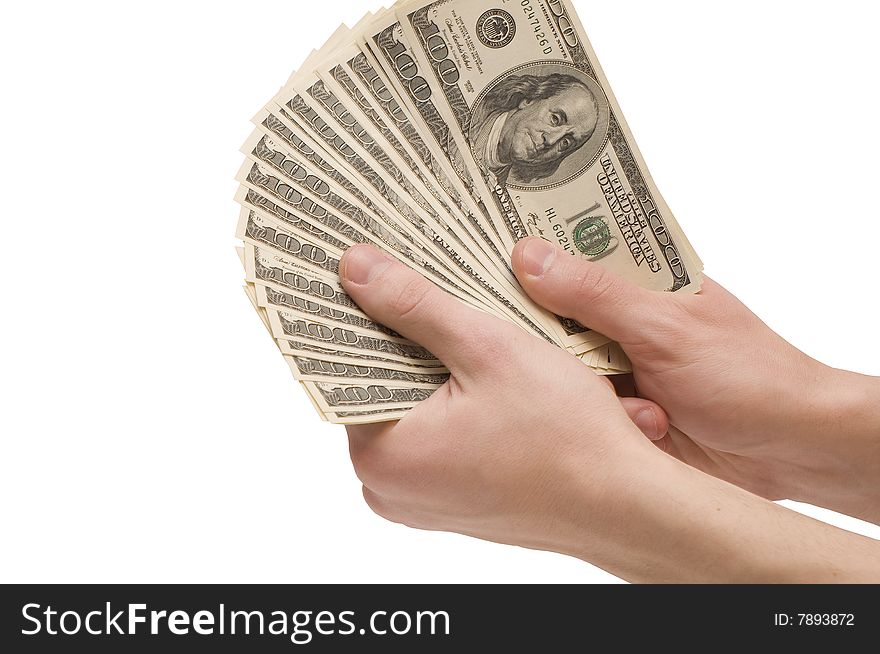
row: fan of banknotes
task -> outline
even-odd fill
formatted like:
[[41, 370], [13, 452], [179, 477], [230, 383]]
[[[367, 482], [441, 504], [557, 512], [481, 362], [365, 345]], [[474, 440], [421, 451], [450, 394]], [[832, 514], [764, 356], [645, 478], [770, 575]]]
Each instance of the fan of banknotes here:
[[449, 375], [441, 362], [422, 347], [369, 318], [343, 291], [338, 276], [340, 257], [350, 245], [372, 243], [467, 304], [508, 321], [571, 352], [599, 374], [627, 373], [630, 366], [621, 348], [603, 335], [542, 309], [523, 294], [510, 268], [510, 254], [517, 240], [536, 235], [605, 266], [633, 282], [654, 290], [697, 292], [703, 266], [655, 187], [573, 7], [567, 0], [441, 0], [411, 0], [363, 18], [354, 28], [340, 27], [319, 51], [314, 51], [254, 119], [256, 129], [241, 150], [247, 156], [237, 178], [241, 185], [235, 198], [242, 208], [238, 229], [248, 297], [321, 416], [332, 422], [347, 424], [396, 420], [442, 385]]

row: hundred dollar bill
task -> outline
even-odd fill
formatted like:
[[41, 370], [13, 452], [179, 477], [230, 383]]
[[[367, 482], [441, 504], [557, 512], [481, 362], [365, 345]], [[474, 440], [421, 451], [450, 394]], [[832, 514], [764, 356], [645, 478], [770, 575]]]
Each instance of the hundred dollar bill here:
[[[345, 233], [344, 217], [352, 216], [369, 223], [363, 227], [383, 225], [378, 219], [370, 221], [367, 211], [358, 208], [352, 203], [360, 201], [351, 196], [347, 190], [338, 187], [341, 172], [330, 179], [323, 174], [329, 164], [322, 165], [321, 170], [307, 167], [283, 145], [264, 137], [249, 140], [245, 147], [258, 169], [242, 170], [238, 178], [249, 188], [261, 183], [264, 191], [282, 204], [284, 195], [291, 195], [287, 189], [297, 186], [295, 200], [306, 192], [318, 197], [322, 205], [316, 201], [305, 206], [312, 213], [318, 212], [328, 232], [333, 231], [349, 238], [356, 238], [357, 234]], [[435, 247], [419, 250], [424, 258], [435, 257], [437, 252], [446, 253], [446, 262], [433, 258], [447, 271], [452, 271], [456, 280], [463, 280], [463, 285], [455, 284], [450, 277], [445, 275], [441, 286], [460, 297], [464, 294], [466, 300], [485, 311], [502, 318], [516, 322], [546, 338], [548, 333], [533, 316], [547, 313], [525, 297], [520, 300], [512, 299], [522, 295], [512, 284], [503, 280], [493, 283], [491, 275], [481, 263], [461, 257], [441, 237], [423, 222], [424, 229], [429, 230]], [[278, 133], [277, 123], [265, 117], [259, 122], [261, 129], [267, 124], [274, 125], [273, 134]], [[332, 206], [339, 214], [324, 215], [324, 205]], [[428, 270], [437, 276], [438, 267], [432, 265]], [[523, 309], [523, 302], [530, 305], [530, 311]], [[296, 130], [290, 130], [288, 138], [296, 135]], [[388, 219], [380, 208], [376, 208], [382, 217]], [[295, 142], [304, 143], [303, 138], [297, 137]], [[388, 238], [391, 234], [387, 230], [382, 233]], [[298, 177], [297, 181], [290, 179], [288, 175]]]
[[[373, 57], [383, 63], [385, 69], [395, 71], [393, 83], [399, 92], [407, 94], [409, 104], [418, 107], [425, 133], [432, 135], [435, 146], [445, 153], [460, 174], [460, 179], [468, 181], [472, 187], [470, 193], [473, 197], [491, 196], [491, 192], [479, 176], [470, 175], [467, 157], [459, 142], [463, 140], [457, 131], [455, 123], [441, 113], [442, 98], [435, 100], [435, 95], [420, 72], [415, 53], [406, 43], [406, 39], [399, 24], [393, 14], [389, 14], [369, 26], [374, 35], [365, 42], [365, 47], [373, 53]], [[591, 349], [608, 342], [608, 338], [584, 328], [572, 320], [556, 316], [549, 324], [553, 327], [559, 344], [582, 351]], [[505, 231], [492, 203], [495, 218], [493, 233], [499, 235], [499, 248], [509, 254], [512, 250], [514, 242]]]
[[[249, 284], [249, 294], [255, 302], [270, 333], [273, 333], [266, 312], [272, 309], [286, 311], [306, 319], [314, 319], [325, 325], [331, 325], [344, 329], [353, 328], [360, 333], [383, 339], [388, 336], [399, 340], [404, 338], [388, 327], [375, 322], [355, 308], [342, 309], [322, 301], [316, 301], [315, 296], [280, 290], [272, 286], [261, 284]], [[319, 345], [286, 339], [278, 345], [285, 353], [309, 356], [320, 355], [322, 359], [366, 365], [377, 365], [406, 371], [439, 373], [445, 371], [437, 364], [421, 362], [435, 360], [425, 349], [419, 350], [419, 358], [406, 365], [362, 350], [339, 350], [326, 341]], [[332, 292], [331, 287], [323, 282], [311, 282]], [[342, 341], [341, 346], [350, 345], [354, 340], [349, 337], [349, 341]], [[417, 344], [407, 341], [413, 347], [419, 347]], [[348, 333], [334, 331], [334, 335]]]
[[[363, 232], [382, 239], [381, 244], [392, 247], [396, 252], [404, 254], [417, 250], [420, 258], [413, 262], [424, 266], [428, 262], [427, 271], [440, 279], [442, 288], [487, 311], [503, 317], [483, 289], [475, 288], [470, 279], [461, 279], [460, 271], [438, 256], [436, 250], [414, 242], [405, 234], [406, 242], [398, 238], [387, 225], [393, 224], [379, 206], [368, 204], [359, 206], [360, 199], [337, 187], [333, 180], [326, 177], [321, 170], [305, 165], [298, 156], [270, 137], [256, 132], [242, 148], [258, 169], [240, 172], [239, 179], [250, 188], [262, 183], [267, 193], [288, 206], [294, 205], [322, 223], [327, 233], [336, 234], [355, 243], [364, 241], [367, 237]], [[315, 231], [314, 221], [300, 220], [306, 225], [296, 225]], [[268, 177], [259, 179], [264, 172]]]
[[350, 425], [392, 421], [402, 419], [415, 404], [413, 406], [402, 410], [396, 409], [355, 412], [339, 412], [321, 413], [322, 417], [335, 424]]
[[343, 218], [309, 196], [304, 194], [248, 157], [236, 179], [247, 189], [269, 198], [284, 210], [301, 216], [306, 215], [315, 220], [329, 232], [337, 237], [354, 239], [355, 243], [371, 243], [381, 248], [405, 264], [416, 269], [445, 290], [487, 311], [491, 311], [492, 307], [476, 298], [456, 280], [452, 279], [446, 272], [433, 263], [434, 257], [427, 249], [417, 252], [364, 213], [352, 210]]
[[312, 144], [319, 138], [336, 150], [336, 159], [346, 162], [347, 173], [355, 175], [366, 185], [372, 185], [409, 227], [414, 239], [441, 256], [445, 267], [478, 292], [491, 304], [490, 312], [496, 312], [496, 307], [507, 311], [507, 319], [517, 321], [550, 341], [550, 337], [540, 317], [547, 313], [534, 305], [531, 311], [524, 309], [522, 303], [512, 299], [510, 289], [505, 293], [487, 272], [482, 263], [459, 249], [449, 239], [450, 233], [461, 243], [456, 233], [434, 209], [417, 187], [395, 163], [393, 158], [368, 133], [359, 123], [348, 121], [352, 114], [313, 74], [298, 82], [293, 88], [285, 90], [275, 99], [284, 111], [282, 120], [303, 138], [301, 129], [312, 131]]
[[[446, 242], [436, 236], [449, 230], [443, 219], [422, 193], [429, 193], [439, 200], [449, 216], [449, 208], [434, 190], [427, 176], [416, 171], [412, 161], [406, 162], [407, 154], [399, 148], [396, 138], [382, 131], [383, 137], [378, 139], [372, 137], [369, 132], [380, 124], [370, 116], [361, 124], [352, 118], [358, 107], [356, 99], [345, 105], [346, 92], [335, 96], [316, 75], [309, 72], [313, 67], [326, 67], [327, 53], [313, 53], [275, 99], [282, 121], [298, 127], [294, 131], [308, 130], [318, 148], [323, 148], [353, 175], [373, 188], [410, 226], [417, 237], [429, 239], [434, 247], [448, 250]], [[392, 147], [384, 149], [380, 142], [386, 140]], [[337, 59], [335, 53], [328, 58]]]
[[351, 98], [371, 120], [381, 123], [380, 129], [389, 131], [392, 136], [385, 136], [396, 150], [395, 139], [407, 154], [405, 161], [415, 161], [409, 165], [430, 178], [466, 220], [473, 234], [478, 237], [477, 241], [492, 262], [500, 265], [499, 270], [509, 269], [506, 259], [498, 249], [488, 232], [485, 222], [489, 218], [484, 205], [474, 201], [456, 178], [442, 158], [437, 158], [414, 125], [404, 102], [384, 80], [383, 76], [357, 44], [351, 44], [333, 55], [345, 64], [335, 64], [327, 70], [318, 69], [318, 73], [324, 81]]
[[[319, 80], [313, 75], [305, 75], [290, 89], [285, 89], [277, 98], [278, 103], [295, 115], [298, 123], [309, 128], [338, 150], [337, 154], [347, 153], [348, 165], [366, 182], [382, 181], [378, 187], [394, 208], [411, 227], [412, 233], [445, 257], [447, 269], [458, 272], [458, 278], [470, 283], [471, 287], [483, 292], [483, 296], [511, 314], [513, 319], [548, 340], [553, 340], [548, 331], [548, 322], [552, 330], [551, 318], [547, 312], [514, 290], [515, 286], [502, 280], [493, 279], [483, 264], [470, 253], [468, 246], [462, 246], [465, 231], [457, 232], [432, 207], [413, 182], [394, 162], [395, 157], [384, 150], [368, 129], [354, 120], [355, 110], [350, 109]], [[378, 169], [385, 171], [385, 176], [377, 174]]]
[[[327, 61], [322, 62], [316, 70], [332, 97], [342, 99], [331, 105], [334, 113], [339, 113], [339, 107], [353, 115], [349, 122], [363, 126], [362, 131], [387, 145], [386, 151], [404, 173], [412, 172], [414, 183], [419, 183], [445, 207], [448, 220], [445, 226], [455, 242], [471, 260], [483, 265], [483, 276], [492, 275], [498, 278], [500, 289], [507, 297], [516, 298], [522, 296], [506, 255], [502, 255], [477, 216], [464, 198], [421, 138], [404, 111], [381, 80], [358, 47], [350, 46], [333, 53]], [[534, 306], [525, 306], [529, 312], [543, 314]], [[359, 129], [360, 141], [365, 138]]]
[[268, 320], [265, 309], [259, 306], [255, 291], [254, 285], [246, 283], [243, 287], [245, 293], [270, 336], [272, 335], [271, 327]]
[[376, 336], [305, 317], [298, 316], [291, 312], [285, 315], [275, 309], [266, 311], [273, 335], [281, 346], [282, 354], [297, 354], [302, 352], [303, 348], [296, 346], [298, 342], [324, 347], [330, 347], [342, 355], [353, 355], [350, 360], [355, 360], [360, 353], [377, 356], [383, 359], [406, 364], [408, 369], [417, 369], [420, 362], [426, 367], [442, 367], [442, 363], [429, 356], [421, 356], [425, 349], [403, 340]]
[[409, 408], [431, 396], [437, 387], [433, 385], [424, 385], [424, 387], [402, 387], [391, 382], [366, 384], [350, 384], [305, 381], [301, 382], [324, 413], [336, 413], [350, 411], [362, 411], [382, 409]]
[[[355, 139], [350, 134], [347, 138], [336, 132], [313, 106], [316, 102], [309, 96], [291, 90], [292, 98], [285, 100], [285, 96], [277, 99], [284, 111], [279, 113], [283, 120], [288, 120], [288, 126], [305, 141], [303, 132], [309, 131], [311, 139], [310, 145], [319, 143], [318, 139], [324, 139], [324, 147], [336, 148], [335, 159], [346, 168], [345, 174], [357, 176], [362, 188], [374, 188], [380, 195], [388, 209], [382, 214], [383, 221], [402, 238], [410, 242], [418, 243], [422, 251], [432, 258], [440, 256], [450, 248], [436, 228], [436, 222], [427, 220], [437, 216], [425, 199], [411, 186], [407, 187], [413, 197], [417, 197], [421, 203], [418, 210], [407, 203], [403, 196], [398, 181], [400, 175], [389, 174], [393, 164], [388, 162], [386, 171], [379, 171], [371, 166], [351, 142]], [[401, 220], [391, 217], [390, 212], [394, 212]], [[441, 265], [450, 266], [444, 257]]]
[[[408, 365], [376, 356], [358, 353], [343, 352], [332, 347], [325, 347], [299, 341], [285, 340], [281, 348], [284, 353], [290, 355], [288, 359], [302, 359], [317, 360], [325, 364], [329, 363], [381, 369], [381, 375], [387, 374], [389, 378], [404, 380], [409, 379], [418, 382], [438, 382], [447, 379], [449, 374], [445, 367], [425, 365]], [[252, 284], [245, 284], [243, 288], [245, 293], [267, 331], [272, 336], [272, 330], [266, 310], [258, 298], [261, 289], [266, 288]]]
[[[326, 334], [329, 339], [332, 330], [333, 339], [344, 337], [349, 340], [338, 343], [343, 347], [353, 347], [358, 341], [355, 336], [360, 335], [373, 339], [390, 340], [402, 346], [411, 354], [414, 364], [423, 361], [434, 361], [435, 357], [421, 347], [390, 329], [369, 319], [358, 312], [348, 312], [293, 294], [279, 292], [275, 289], [257, 285], [256, 289], [257, 301], [260, 307], [265, 310], [273, 334], [280, 339], [286, 339], [299, 333], [287, 328], [287, 324], [298, 320], [305, 322], [297, 323], [297, 330], [301, 325], [320, 325], [320, 334], [310, 334], [314, 336]], [[272, 327], [273, 321], [281, 327]]]
[[[442, 117], [432, 101], [430, 88], [422, 79], [414, 58], [405, 52], [384, 50], [380, 47], [374, 50], [377, 37], [398, 34], [400, 26], [392, 12], [386, 12], [364, 27], [363, 34], [358, 34], [358, 43], [364, 56], [361, 65], [368, 64], [368, 80], [370, 84], [387, 90], [390, 96], [401, 99], [400, 106], [413, 109], [408, 116], [418, 131], [430, 139], [433, 151], [439, 153], [441, 165], [458, 181], [458, 186], [474, 205], [478, 207], [480, 215], [486, 219], [488, 227], [487, 236], [494, 239], [495, 249], [506, 252], [501, 235], [491, 218], [488, 208], [478, 189], [478, 183], [473, 177], [452, 135], [447, 121]], [[395, 41], [403, 40], [398, 35]]]
[[399, 360], [434, 364], [438, 361], [422, 347], [406, 339], [385, 334], [378, 334], [370, 331], [342, 325], [293, 310], [266, 308], [266, 313], [274, 338], [281, 340], [290, 338], [322, 343], [330, 343], [339, 348], [357, 351], [367, 350], [389, 359], [393, 355]]
[[287, 211], [269, 199], [246, 187], [240, 185], [234, 198], [242, 207], [240, 215], [254, 213], [269, 219], [277, 224], [285, 224], [298, 229], [311, 238], [321, 242], [342, 253], [349, 246], [348, 242], [335, 236], [326, 230], [319, 227], [314, 223], [303, 219], [297, 214]]
[[[303, 342], [322, 347], [332, 347], [339, 353], [356, 355], [364, 353], [407, 364], [413, 371], [419, 367], [415, 364], [422, 364], [426, 367], [442, 367], [442, 364], [422, 348], [403, 339], [398, 339], [388, 336], [378, 336], [307, 317], [298, 315], [294, 312], [267, 309], [266, 313], [273, 335], [280, 344], [299, 342]], [[297, 347], [291, 347], [291, 351], [301, 349]], [[289, 353], [282, 347], [282, 352]]]
[[393, 381], [401, 385], [414, 384], [426, 384], [440, 386], [448, 380], [450, 373], [417, 373], [345, 362], [336, 362], [323, 359], [296, 355], [284, 357], [297, 380], [316, 381], [332, 381], [349, 380], [344, 383], [360, 383], [372, 380]]
[[[403, 143], [358, 90], [353, 81], [341, 64], [329, 63], [316, 71], [319, 75], [323, 73], [324, 77], [309, 88], [308, 93], [326, 107], [339, 123], [354, 131], [359, 141], [369, 146], [365, 152], [388, 159], [395, 170], [399, 171], [410, 188], [415, 188], [419, 201], [438, 206], [438, 212], [432, 212], [431, 223], [454, 253], [481, 268], [484, 277], [491, 277], [486, 272], [485, 262], [491, 261], [482, 244], [471, 235], [467, 218], [448, 199], [445, 194], [420, 167]], [[376, 145], [381, 140], [381, 149]]]
[[375, 322], [363, 313], [344, 291], [338, 281], [322, 277], [307, 269], [294, 267], [290, 265], [285, 255], [273, 249], [256, 246], [247, 241], [243, 256], [247, 282], [255, 286], [254, 292], [260, 307], [267, 309], [282, 309], [299, 313], [304, 316], [337, 323], [341, 326], [350, 327], [363, 332], [374, 332], [378, 335], [402, 338], [399, 334], [381, 324]]
[[303, 315], [313, 316], [319, 319], [338, 323], [342, 325], [391, 336], [400, 337], [396, 332], [385, 326], [375, 322], [357, 309], [343, 309], [338, 306], [334, 307], [329, 303], [319, 301], [305, 294], [287, 291], [281, 291], [272, 287], [261, 285], [255, 285], [255, 295], [258, 305], [263, 308], [272, 309], [283, 309], [295, 311]]
[[566, 251], [593, 259], [633, 282], [658, 291], [698, 290], [701, 278], [699, 263], [653, 182], [575, 12], [568, 0], [528, 0], [506, 3], [484, 0], [410, 1], [398, 10], [401, 28], [438, 102], [441, 113], [455, 126], [454, 136], [489, 192], [510, 242], [535, 234], [562, 246]]
[[[291, 152], [268, 135], [261, 136], [257, 131], [246, 143], [242, 149], [254, 162], [271, 169], [291, 188], [297, 188], [300, 193], [307, 193], [306, 197], [317, 198], [323, 205], [332, 207], [343, 216], [352, 217], [367, 213], [372, 213], [376, 223], [383, 225], [394, 225], [393, 219], [373, 202], [368, 201], [361, 207], [356, 206], [364, 194], [346, 197], [347, 190], [334, 188], [333, 180], [327, 180], [320, 170], [305, 165], [295, 153]], [[437, 256], [435, 251], [422, 249], [427, 256], [433, 258]], [[446, 265], [444, 261], [438, 260], [439, 265]], [[369, 220], [365, 217], [359, 217], [361, 221]], [[411, 239], [410, 234], [406, 232], [406, 238]], [[394, 231], [403, 231], [393, 226]], [[453, 268], [450, 272], [456, 272]]]
[[439, 242], [449, 258], [481, 289], [488, 293], [487, 297], [533, 328], [535, 319], [541, 325], [552, 325], [552, 316], [521, 293], [515, 278], [508, 265], [492, 265], [499, 262], [484, 248], [492, 244], [472, 236], [471, 227], [481, 228], [472, 213], [466, 218], [448, 204], [437, 187], [421, 169], [402, 142], [360, 91], [341, 64], [335, 64], [335, 55], [316, 72], [324, 71], [327, 81], [320, 80], [309, 85], [305, 92], [315, 101], [316, 111], [322, 119], [331, 120], [355, 140], [351, 147], [358, 149], [364, 157], [405, 178], [405, 187], [409, 194], [421, 203], [426, 202], [416, 187], [423, 188], [446, 211], [441, 215], [431, 210], [428, 215], [428, 222], [433, 226], [435, 243]]
[[569, 0], [405, 0], [373, 17], [367, 16], [352, 31], [341, 26], [320, 51], [315, 51], [253, 120], [257, 129], [241, 148], [246, 157], [235, 198], [242, 208], [237, 227], [248, 299], [322, 418], [339, 424], [355, 424], [399, 419], [448, 381], [449, 371], [425, 348], [371, 319], [344, 293], [339, 276], [342, 255], [354, 244], [372, 243], [475, 309], [509, 320], [572, 352], [598, 374], [613, 374], [631, 369], [621, 346], [569, 319], [551, 315], [524, 294], [511, 270], [509, 254], [517, 241], [531, 234], [559, 244], [572, 255], [591, 258], [637, 284], [659, 291], [697, 291], [703, 267], [654, 185]]
[[[356, 327], [349, 322], [337, 321], [323, 317], [316, 319], [315, 315], [305, 311], [299, 311], [297, 306], [285, 307], [279, 302], [277, 306], [260, 305], [267, 309], [276, 309], [267, 313], [271, 325], [273, 316], [277, 318], [272, 328], [273, 333], [278, 340], [292, 338], [320, 345], [332, 345], [340, 350], [354, 353], [365, 352], [404, 363], [443, 366], [436, 358], [422, 347], [406, 339], [366, 327]], [[265, 248], [256, 247], [248, 243], [244, 249], [246, 277], [248, 282], [295, 296], [300, 295], [324, 305], [337, 306], [349, 315], [356, 306], [338, 284], [331, 281], [308, 276], [307, 272], [294, 270], [287, 265], [285, 257], [276, 251]], [[277, 316], [281, 310], [299, 313], [303, 321], [289, 326]]]
[[245, 242], [260, 247], [270, 248], [286, 255], [284, 262], [286, 266], [293, 270], [307, 271], [320, 277], [335, 279], [339, 276], [340, 256], [328, 247], [307, 239], [288, 226], [282, 227], [254, 211], [241, 215], [235, 235]]
[[[269, 310], [277, 310], [290, 320], [296, 318], [303, 319], [311, 331], [312, 340], [297, 339], [291, 336], [291, 330], [284, 330], [284, 338], [280, 338], [277, 343], [282, 353], [320, 359], [328, 362], [380, 367], [386, 369], [421, 375], [442, 375], [448, 370], [436, 363], [432, 355], [422, 348], [418, 350], [420, 357], [406, 364], [377, 355], [378, 348], [367, 349], [352, 349], [353, 344], [366, 342], [358, 339], [358, 335], [366, 335], [382, 341], [388, 337], [403, 339], [391, 330], [366, 319], [362, 324], [367, 325], [356, 333], [348, 329], [358, 317], [331, 309], [308, 300], [294, 303], [278, 299], [285, 295], [260, 285], [252, 285], [248, 292], [270, 334], [274, 336], [268, 315]], [[401, 339], [411, 347], [420, 348], [415, 344]], [[309, 306], [307, 310], [300, 310], [301, 305]]]
[[[299, 357], [319, 359], [324, 362], [373, 367], [374, 366], [388, 370], [433, 378], [444, 375], [449, 376], [446, 367], [417, 364], [409, 365], [362, 352], [345, 352], [330, 346], [325, 342], [321, 345], [292, 340], [284, 340], [276, 343], [284, 354]], [[248, 283], [243, 286], [245, 293], [270, 336], [273, 335], [266, 308], [268, 304], [265, 300], [260, 300], [261, 291], [265, 291], [266, 287]]]
[[358, 310], [357, 306], [345, 292], [338, 280], [320, 278], [305, 271], [289, 267], [285, 256], [273, 249], [248, 244], [242, 249], [246, 278], [249, 283], [273, 288], [282, 293], [288, 292], [347, 310]]
[[[295, 123], [293, 118], [284, 108], [278, 108], [278, 112], [285, 120], [281, 119], [265, 108], [252, 119], [259, 129], [252, 137], [257, 137], [261, 132], [274, 141], [283, 143], [293, 162], [289, 164], [281, 163], [299, 172], [299, 167], [311, 168], [313, 172], [306, 172], [306, 179], [311, 174], [326, 178], [325, 182], [329, 185], [331, 181], [358, 201], [363, 206], [376, 213], [383, 212], [378, 204], [347, 176], [336, 169], [333, 162], [323, 156], [312, 147], [292, 129], [287, 125]], [[250, 139], [243, 149], [247, 151], [255, 145]]]
[[[308, 391], [307, 395], [317, 411], [322, 418], [338, 424], [361, 424], [371, 422], [397, 420], [403, 418], [416, 403], [409, 405], [401, 409], [381, 409], [361, 411], [331, 412], [325, 413]], [[444, 377], [448, 377], [448, 373], [442, 368], [424, 368], [412, 370], [403, 369], [400, 374], [413, 373], [415, 379], [426, 379], [430, 381], [438, 380]], [[304, 352], [296, 352], [293, 356], [301, 357], [316, 354], [320, 356], [321, 367], [331, 362], [351, 366], [351, 359], [342, 359], [316, 351], [308, 350]], [[253, 285], [245, 285], [244, 290], [261, 320], [271, 335], [271, 330], [263, 308], [258, 305]], [[379, 362], [383, 365], [398, 365], [373, 356], [372, 361], [362, 361], [361, 365], [365, 363], [374, 363]], [[392, 379], [397, 370], [386, 368]], [[286, 357], [289, 362], [292, 357]]]
[[[362, 352], [345, 352], [333, 347], [328, 347], [325, 340], [321, 345], [285, 339], [278, 344], [283, 353], [293, 357], [317, 359], [325, 363], [329, 363], [367, 367], [378, 367], [391, 373], [391, 379], [395, 373], [414, 375], [417, 381], [435, 381], [449, 376], [446, 367], [418, 364], [409, 365]], [[267, 302], [259, 300], [260, 290], [265, 291], [266, 287], [248, 283], [243, 286], [245, 293], [270, 336], [273, 335], [266, 308]]]
[[292, 338], [276, 339], [276, 343], [283, 355], [319, 357], [325, 360], [340, 363], [353, 363], [359, 365], [374, 365], [389, 369], [420, 374], [426, 373], [437, 374], [449, 373], [447, 369], [438, 362], [414, 363], [404, 363], [400, 361], [371, 354], [378, 350], [374, 349], [351, 350], [334, 344], [343, 340], [345, 335], [336, 331], [333, 335], [334, 342], [329, 342], [325, 339], [297, 340]]
[[[331, 348], [326, 348], [290, 341], [284, 343], [299, 347], [289, 352], [294, 357], [306, 358], [312, 356], [320, 357], [322, 367], [327, 363], [366, 365], [382, 365], [392, 378], [395, 372], [412, 373], [419, 380], [437, 381], [444, 376], [448, 377], [448, 372], [443, 368], [432, 368], [424, 366], [408, 366], [374, 356], [345, 354]], [[311, 392], [306, 392], [308, 396], [321, 418], [337, 424], [361, 424], [370, 422], [396, 420], [403, 418], [415, 404], [396, 409], [381, 409], [361, 411], [330, 412], [325, 413], [312, 397]], [[248, 298], [270, 335], [272, 334], [266, 311], [260, 304], [258, 298], [259, 290], [267, 288], [246, 283], [243, 288]], [[244, 248], [237, 248], [237, 251], [244, 264]]]

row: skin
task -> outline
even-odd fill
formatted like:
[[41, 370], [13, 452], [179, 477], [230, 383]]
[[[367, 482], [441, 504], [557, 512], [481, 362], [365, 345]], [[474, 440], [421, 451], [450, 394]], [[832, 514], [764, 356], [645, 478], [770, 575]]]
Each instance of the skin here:
[[508, 118], [502, 130], [497, 153], [501, 162], [508, 163], [541, 164], [564, 158], [582, 146], [589, 138], [596, 126], [598, 117], [593, 98], [589, 91], [581, 86], [575, 85], [554, 96], [540, 100], [524, 100]]
[[[488, 540], [574, 555], [631, 581], [719, 582], [880, 581], [880, 544], [792, 512], [717, 477], [766, 482], [766, 473], [753, 474], [758, 454], [773, 449], [740, 430], [753, 427], [780, 440], [779, 453], [796, 437], [778, 433], [779, 418], [770, 429], [760, 423], [780, 410], [780, 384], [711, 357], [719, 342], [686, 341], [681, 309], [669, 309], [669, 316], [625, 334], [622, 343], [638, 368], [635, 382], [651, 396], [672, 401], [668, 414], [689, 429], [711, 427], [705, 437], [728, 453], [737, 448], [750, 452], [749, 463], [724, 476], [702, 458], [685, 456], [684, 440], [703, 450], [709, 447], [684, 436], [661, 436], [664, 426], [642, 432], [609, 386], [569, 354], [498, 319], [469, 308], [401, 264], [392, 261], [370, 246], [355, 246], [342, 257], [341, 275], [346, 292], [372, 317], [427, 347], [449, 366], [451, 380], [399, 422], [349, 427], [350, 453], [368, 505], [382, 517], [417, 528], [452, 531]], [[626, 310], [624, 298], [644, 300], [637, 290], [606, 274], [599, 266], [555, 252], [549, 259], [523, 242], [514, 250], [513, 266], [525, 290], [549, 308], [572, 317], [589, 304], [592, 318]], [[710, 284], [706, 291], [718, 313], [694, 311], [687, 326], [712, 330], [712, 338], [737, 339], [736, 330], [750, 329], [782, 364], [771, 375], [790, 374], [803, 389], [803, 375], [822, 372], [749, 314], [744, 307]], [[853, 418], [853, 429], [872, 429], [877, 442], [876, 401]], [[871, 476], [855, 490], [870, 493], [879, 469], [854, 459], [849, 466]], [[824, 434], [836, 443], [839, 461], [847, 434], [838, 411], [837, 431]], [[796, 469], [821, 469], [825, 463], [803, 464], [810, 457], [801, 451]], [[674, 400], [687, 387], [694, 409]], [[852, 456], [863, 459], [866, 451], [857, 437]], [[756, 467], [762, 471], [777, 464], [777, 453]], [[715, 395], [732, 395], [727, 405]], [[655, 342], [644, 335], [657, 329]], [[664, 381], [681, 386], [664, 390]], [[674, 349], [687, 353], [675, 360]], [[671, 298], [657, 294], [658, 304]]]
[[[620, 342], [633, 364], [635, 385], [640, 396], [653, 400], [666, 409], [675, 428], [656, 444], [668, 453], [690, 465], [770, 499], [791, 499], [819, 505], [877, 523], [880, 519], [880, 380], [831, 368], [805, 355], [781, 338], [720, 285], [705, 277], [700, 295], [671, 294], [648, 291], [625, 282], [599, 266], [571, 256], [539, 238], [522, 240], [513, 253], [513, 267], [524, 290], [538, 303], [555, 312], [577, 320]], [[750, 367], [740, 366], [740, 352], [759, 353]]]

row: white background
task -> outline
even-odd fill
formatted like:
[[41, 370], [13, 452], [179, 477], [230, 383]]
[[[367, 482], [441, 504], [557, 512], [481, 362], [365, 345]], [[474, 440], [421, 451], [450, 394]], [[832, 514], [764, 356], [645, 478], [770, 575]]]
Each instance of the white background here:
[[[305, 56], [343, 21], [352, 23], [379, 0], [153, 2], [19, 2], [5, 6], [0, 36], [3, 223], [2, 418], [0, 580], [39, 582], [539, 582], [614, 581], [612, 576], [574, 559], [480, 542], [454, 535], [419, 532], [381, 521], [363, 505], [342, 429], [320, 422], [239, 288], [243, 273], [234, 252], [234, 180], [251, 118]], [[877, 189], [880, 102], [876, 90], [879, 10], [872, 3], [746, 0], [730, 1], [578, 0], [576, 6], [659, 187], [714, 277], [735, 292], [776, 330], [811, 355], [836, 366], [879, 375], [877, 287], [880, 228]], [[808, 508], [844, 526], [878, 537], [880, 529]], [[744, 350], [743, 367], [764, 355]]]

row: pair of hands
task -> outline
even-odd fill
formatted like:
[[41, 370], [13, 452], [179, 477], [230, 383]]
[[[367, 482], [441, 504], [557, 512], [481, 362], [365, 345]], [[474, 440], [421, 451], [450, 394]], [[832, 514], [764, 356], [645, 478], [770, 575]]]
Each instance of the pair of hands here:
[[[502, 321], [464, 306], [416, 273], [367, 246], [352, 247], [343, 258], [341, 274], [346, 291], [371, 317], [425, 346], [449, 367], [451, 380], [399, 422], [349, 427], [350, 452], [368, 504], [380, 516], [418, 528], [453, 531], [490, 540], [576, 555], [632, 579], [678, 578], [657, 551], [647, 555], [637, 544], [640, 539], [677, 539], [671, 528], [681, 516], [657, 515], [687, 507], [689, 521], [710, 508], [678, 494], [697, 494], [725, 516], [738, 517], [753, 498], [702, 473], [771, 499], [788, 498], [811, 502], [867, 519], [880, 518], [876, 483], [880, 469], [880, 424], [876, 419], [877, 389], [873, 379], [830, 369], [798, 351], [774, 333], [725, 289], [706, 278], [699, 295], [667, 294], [643, 290], [578, 257], [572, 257], [539, 238], [520, 241], [513, 254], [513, 267], [523, 288], [535, 301], [557, 314], [571, 317], [620, 342], [632, 362], [639, 398], [618, 398], [611, 386], [570, 355]], [[868, 490], [860, 489], [853, 476], [864, 478]], [[711, 550], [693, 557], [712, 559]], [[759, 504], [748, 510], [771, 510]]]

